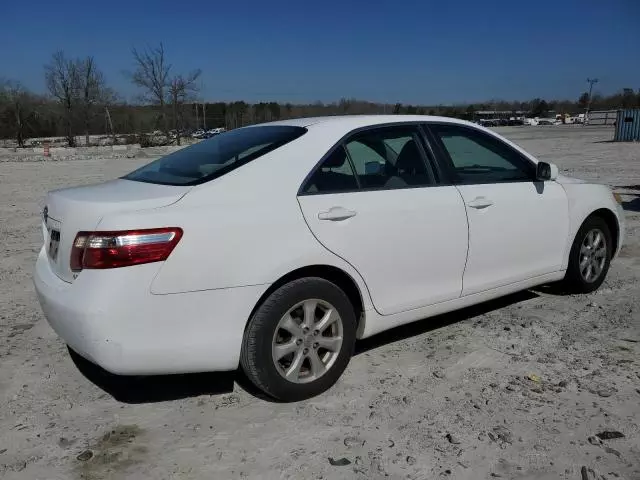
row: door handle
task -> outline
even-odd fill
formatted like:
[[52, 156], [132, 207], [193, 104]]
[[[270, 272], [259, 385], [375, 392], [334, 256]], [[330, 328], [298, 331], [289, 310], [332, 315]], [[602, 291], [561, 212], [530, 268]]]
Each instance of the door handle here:
[[476, 198], [468, 203], [466, 204], [470, 207], [476, 209], [483, 209], [489, 207], [493, 205], [493, 202], [489, 199], [485, 197], [476, 197]]
[[321, 220], [338, 221], [342, 221], [355, 216], [357, 212], [349, 210], [342, 207], [333, 207], [327, 211], [318, 213], [318, 218]]

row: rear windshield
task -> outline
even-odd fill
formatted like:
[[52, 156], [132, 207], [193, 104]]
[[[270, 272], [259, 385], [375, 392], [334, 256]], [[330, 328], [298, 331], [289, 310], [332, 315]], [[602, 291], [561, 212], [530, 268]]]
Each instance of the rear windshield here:
[[285, 126], [258, 126], [229, 131], [172, 153], [142, 167], [123, 177], [125, 179], [150, 183], [170, 185], [194, 185], [205, 182], [220, 176], [263, 155], [280, 147], [304, 134], [307, 130], [303, 127]]

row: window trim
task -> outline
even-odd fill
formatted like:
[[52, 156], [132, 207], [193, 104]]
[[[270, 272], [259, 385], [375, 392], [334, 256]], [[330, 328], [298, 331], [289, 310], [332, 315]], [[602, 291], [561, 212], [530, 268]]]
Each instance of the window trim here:
[[[424, 122], [417, 121], [407, 122], [394, 122], [364, 126], [351, 130], [341, 137], [321, 158], [305, 177], [302, 182], [296, 196], [326, 195], [361, 192], [369, 192], [423, 188], [438, 187], [446, 185], [451, 185], [451, 183], [442, 183], [437, 157], [426, 140], [423, 131], [421, 127]], [[415, 134], [418, 140], [418, 147], [421, 153], [421, 157], [427, 171], [435, 182], [431, 184], [415, 185], [410, 185], [399, 187], [369, 187], [363, 188], [349, 152], [345, 144], [353, 137], [364, 132], [375, 130], [381, 130], [402, 127], [415, 130]], [[340, 146], [345, 149], [351, 170], [355, 177], [358, 187], [356, 190], [350, 189], [346, 190], [318, 192], [305, 192], [308, 182], [329, 156]]]
[[[450, 122], [442, 122], [434, 121], [432, 122], [425, 122], [422, 124], [431, 143], [433, 143], [438, 153], [437, 157], [439, 162], [446, 171], [449, 177], [454, 185], [484, 185], [499, 184], [536, 182], [535, 171], [536, 173], [536, 167], [535, 163], [501, 139], [482, 130], [467, 125]], [[514, 154], [518, 159], [522, 165], [530, 167], [532, 172], [528, 179], [503, 181], [487, 181], [467, 183], [461, 181], [455, 169], [453, 161], [450, 155], [439, 136], [429, 127], [434, 125], [438, 125], [450, 127], [452, 126], [464, 130], [470, 131], [487, 137], [495, 141]]]
[[359, 190], [360, 192], [363, 188], [358, 174], [350, 154], [346, 147], [346, 143], [343, 142], [339, 144], [339, 148], [343, 149], [346, 156], [347, 161], [349, 165], [353, 175], [355, 178], [358, 192]]
[[434, 147], [435, 142], [430, 137], [431, 133], [424, 123], [420, 123], [418, 127], [420, 131], [423, 147], [431, 164], [437, 185], [444, 186], [448, 186], [453, 185], [450, 173], [446, 165], [443, 165], [439, 156]]

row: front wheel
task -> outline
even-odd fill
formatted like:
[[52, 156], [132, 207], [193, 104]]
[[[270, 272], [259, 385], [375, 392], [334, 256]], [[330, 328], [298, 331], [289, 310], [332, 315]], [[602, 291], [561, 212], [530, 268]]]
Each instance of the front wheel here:
[[334, 284], [324, 279], [312, 277], [295, 280], [275, 290], [258, 308], [249, 322], [244, 336], [240, 362], [245, 375], [257, 387], [270, 396], [283, 401], [297, 401], [312, 397], [330, 388], [338, 379], [346, 368], [353, 352], [356, 332], [356, 320], [353, 306], [344, 292]]
[[608, 271], [613, 250], [612, 236], [609, 227], [601, 217], [594, 216], [587, 219], [580, 228], [575, 238], [571, 249], [568, 267], [564, 281], [566, 287], [571, 291], [577, 293], [588, 293], [597, 290], [603, 282]]

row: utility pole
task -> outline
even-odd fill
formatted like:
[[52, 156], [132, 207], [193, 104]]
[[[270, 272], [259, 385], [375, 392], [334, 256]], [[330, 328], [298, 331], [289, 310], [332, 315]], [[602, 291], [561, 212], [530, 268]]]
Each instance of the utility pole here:
[[206, 132], [206, 103], [203, 102], [202, 106], [203, 108], [203, 128]]
[[[206, 133], [207, 128], [206, 127], [206, 100], [203, 99], [202, 107], [203, 129]], [[204, 92], [203, 94], [205, 88], [204, 83], [202, 77], [200, 79], [200, 86], [199, 90], [202, 95], [204, 96]]]
[[112, 120], [107, 106], [105, 106], [105, 115], [108, 125], [110, 129], [114, 145], [115, 145], [116, 141], [115, 132], [113, 128]]
[[592, 78], [587, 78], [587, 81], [590, 85], [588, 97], [588, 103], [583, 124], [584, 127], [587, 124], [588, 120], [589, 113], [592, 101], [592, 95], [593, 85], [598, 82], [597, 78], [590, 79]]
[[197, 101], [195, 103], [195, 107], [196, 125], [196, 131], [199, 127], [199, 122], [198, 113], [199, 109]]

